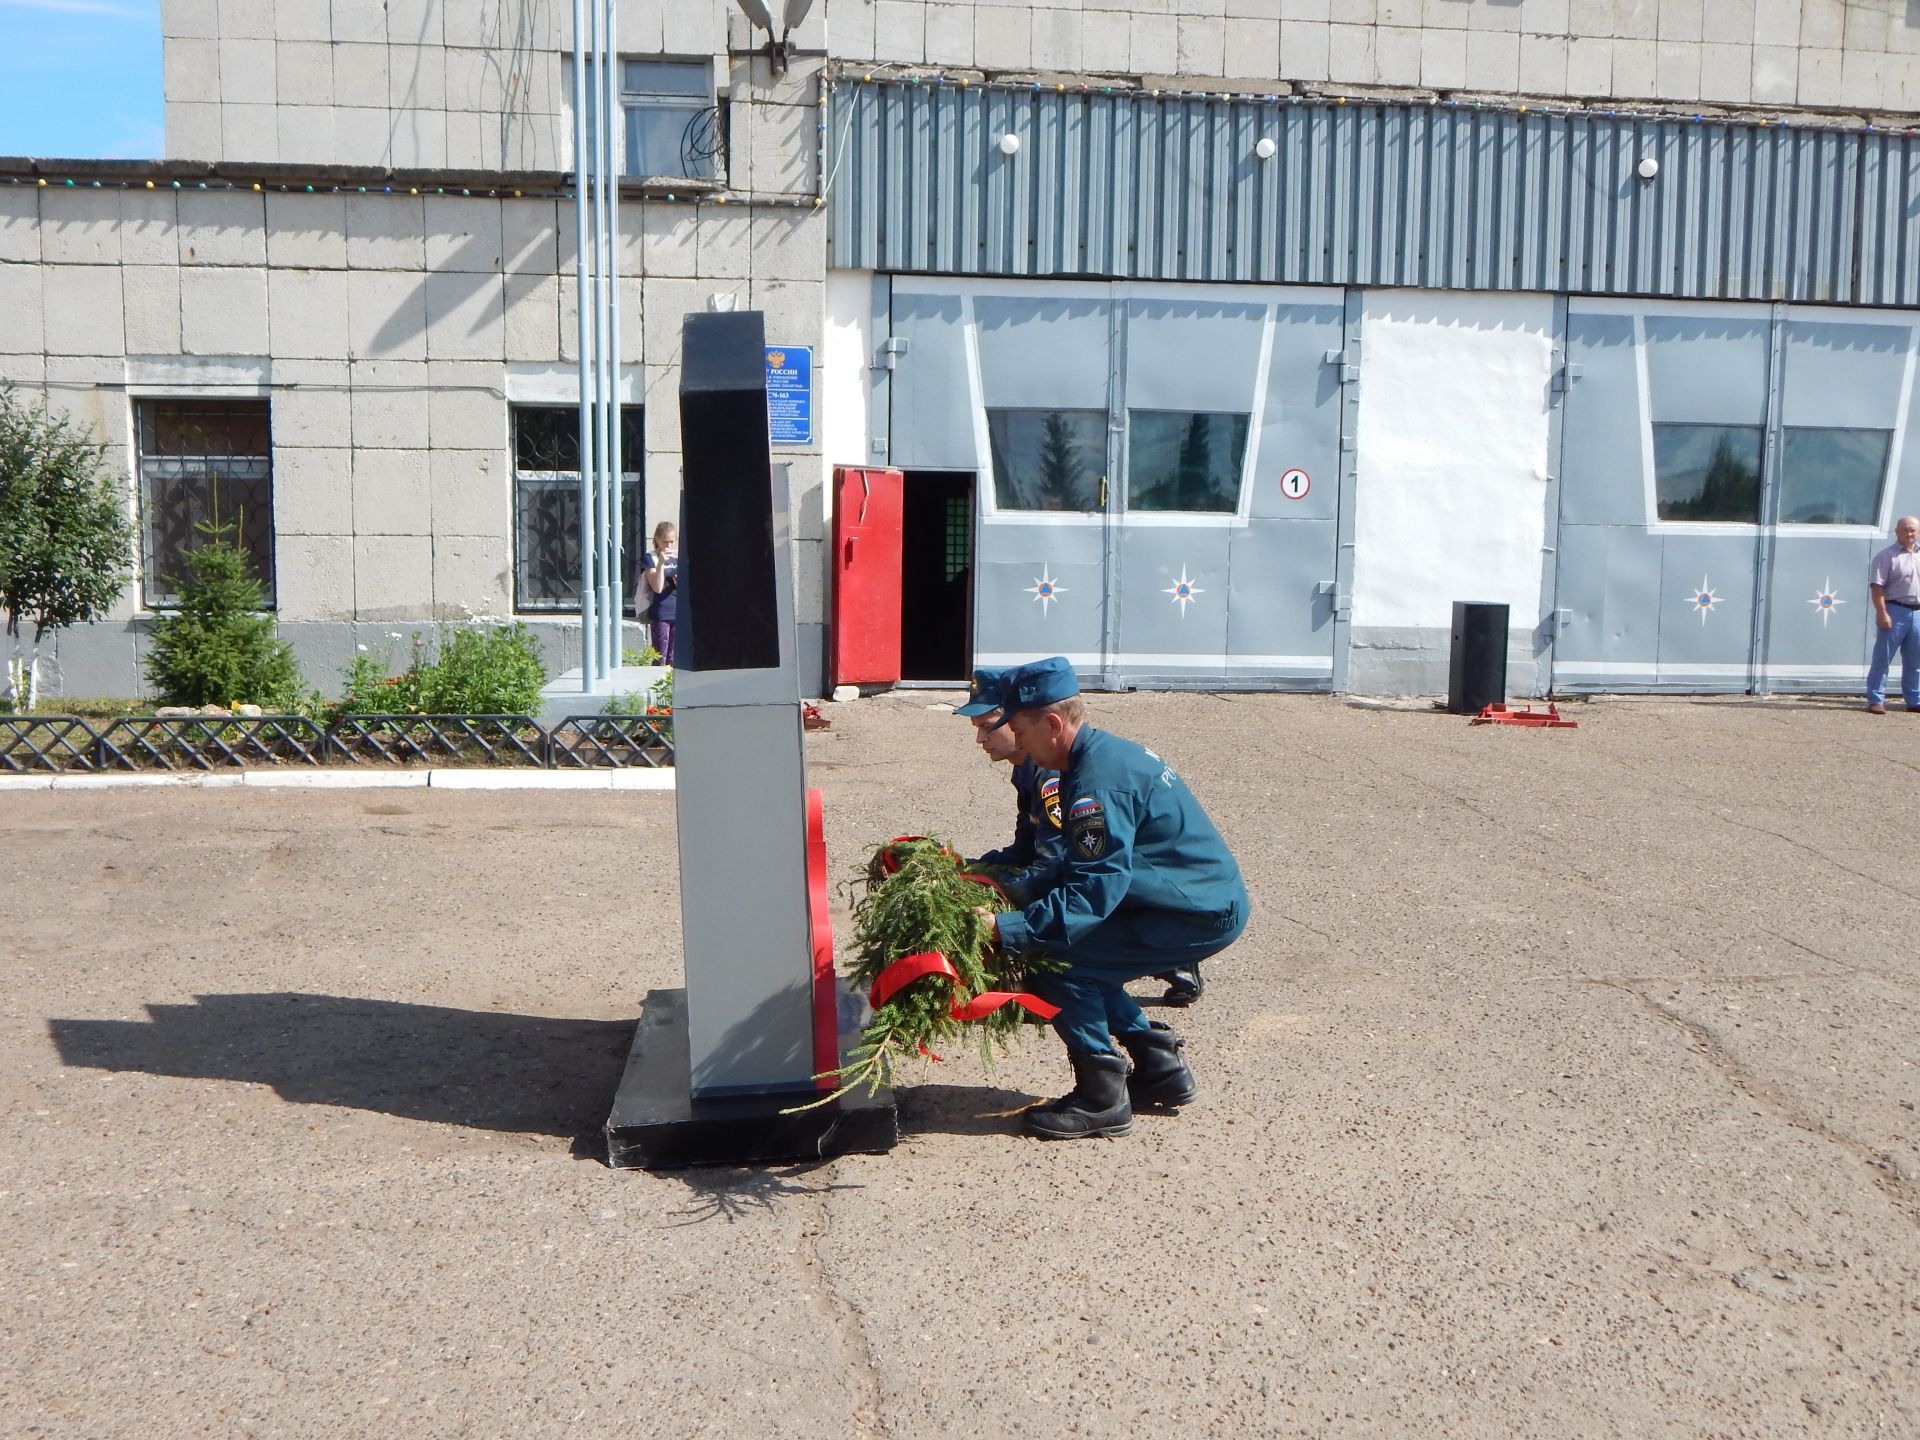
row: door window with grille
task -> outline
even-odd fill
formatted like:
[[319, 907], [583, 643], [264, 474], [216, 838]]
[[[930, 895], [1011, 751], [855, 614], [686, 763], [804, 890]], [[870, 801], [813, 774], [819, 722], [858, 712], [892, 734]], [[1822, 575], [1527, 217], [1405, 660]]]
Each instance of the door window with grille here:
[[147, 607], [162, 608], [178, 604], [180, 578], [187, 574], [186, 554], [205, 542], [209, 527], [235, 524], [236, 538], [250, 553], [270, 609], [275, 603], [269, 402], [265, 400], [193, 399], [141, 399], [136, 406], [142, 549], [142, 588]]
[[[514, 610], [532, 613], [578, 610], [580, 602], [580, 506], [578, 408], [573, 406], [515, 406], [512, 411], [515, 511]], [[627, 406], [622, 409], [622, 554], [623, 614], [635, 615], [634, 570], [641, 553], [643, 489], [640, 467], [644, 442], [642, 406]]]

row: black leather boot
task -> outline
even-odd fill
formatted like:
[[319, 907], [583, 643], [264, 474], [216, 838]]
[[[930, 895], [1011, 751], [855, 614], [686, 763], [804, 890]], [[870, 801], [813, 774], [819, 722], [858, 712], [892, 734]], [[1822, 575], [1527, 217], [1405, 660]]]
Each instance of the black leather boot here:
[[1076, 1082], [1072, 1092], [1054, 1101], [1027, 1110], [1024, 1124], [1028, 1133], [1048, 1140], [1127, 1135], [1132, 1130], [1132, 1111], [1128, 1096], [1128, 1061], [1124, 1055], [1069, 1051]]
[[1163, 1022], [1153, 1022], [1150, 1031], [1130, 1033], [1116, 1037], [1134, 1062], [1128, 1082], [1129, 1099], [1134, 1106], [1181, 1106], [1192, 1102], [1198, 1091], [1192, 1071], [1181, 1053], [1186, 1041]]
[[1164, 973], [1156, 977], [1166, 982], [1169, 987], [1162, 997], [1162, 1004], [1172, 1007], [1187, 1007], [1197, 1002], [1203, 994], [1204, 983], [1197, 966], [1188, 966]]

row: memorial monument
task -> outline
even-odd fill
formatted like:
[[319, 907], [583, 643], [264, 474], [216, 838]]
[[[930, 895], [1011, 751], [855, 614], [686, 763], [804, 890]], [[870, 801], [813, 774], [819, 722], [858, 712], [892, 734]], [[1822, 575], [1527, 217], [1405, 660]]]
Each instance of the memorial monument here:
[[763, 317], [757, 311], [686, 315], [680, 389], [683, 456], [680, 604], [673, 711], [685, 989], [649, 991], [606, 1129], [610, 1165], [656, 1168], [797, 1158], [889, 1148], [899, 1137], [893, 1094], [841, 1096], [815, 1108], [797, 1108], [832, 1090], [844, 1043], [857, 1037], [861, 1002], [844, 992], [833, 967], [821, 797], [806, 787], [786, 486], [769, 461]]

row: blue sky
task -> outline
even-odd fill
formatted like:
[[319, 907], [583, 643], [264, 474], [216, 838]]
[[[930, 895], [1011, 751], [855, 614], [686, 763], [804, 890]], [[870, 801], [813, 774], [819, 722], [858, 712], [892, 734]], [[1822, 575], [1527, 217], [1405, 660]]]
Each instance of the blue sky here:
[[0, 155], [69, 158], [155, 158], [161, 156], [163, 110], [159, 0], [0, 0]]

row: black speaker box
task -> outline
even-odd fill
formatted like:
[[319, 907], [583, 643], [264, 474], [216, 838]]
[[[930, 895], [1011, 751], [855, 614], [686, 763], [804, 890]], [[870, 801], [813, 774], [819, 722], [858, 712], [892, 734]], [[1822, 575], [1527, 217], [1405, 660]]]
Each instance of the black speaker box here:
[[1509, 624], [1509, 606], [1503, 603], [1453, 602], [1449, 684], [1447, 709], [1454, 713], [1477, 714], [1488, 704], [1504, 702], [1507, 695], [1507, 659]]

